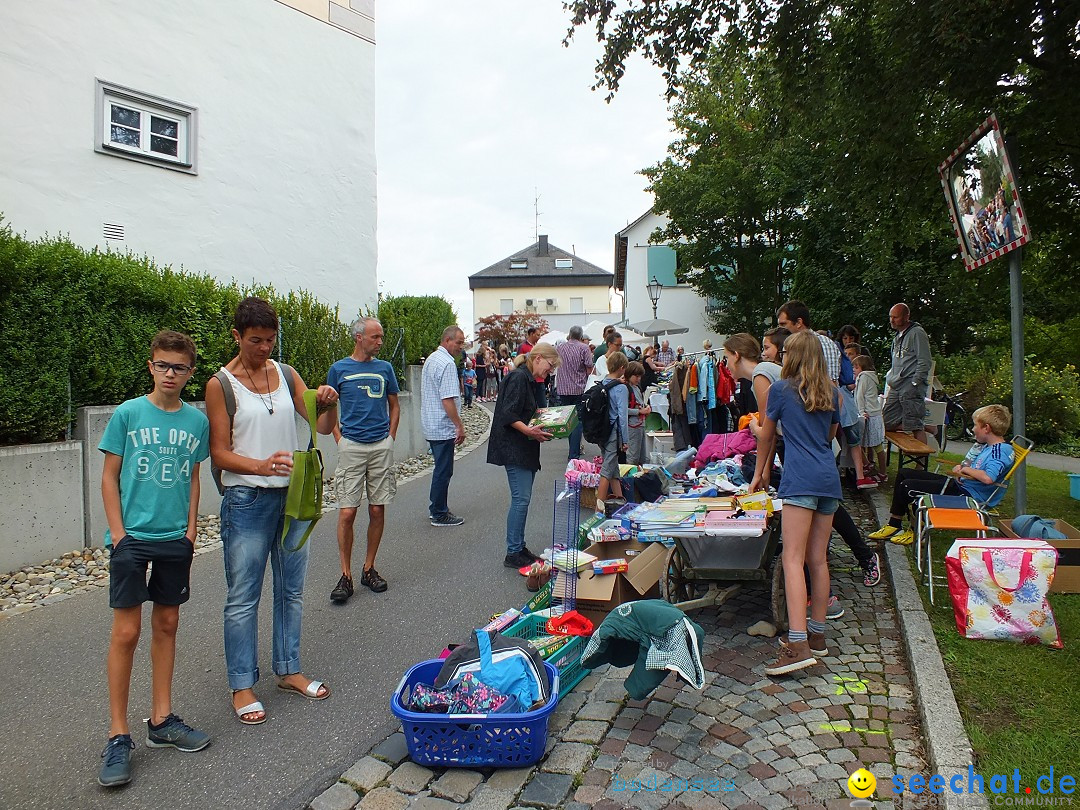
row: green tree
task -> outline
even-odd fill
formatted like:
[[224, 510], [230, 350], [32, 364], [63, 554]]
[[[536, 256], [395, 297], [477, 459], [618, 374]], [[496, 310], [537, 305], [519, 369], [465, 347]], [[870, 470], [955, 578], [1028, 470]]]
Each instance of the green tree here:
[[[422, 359], [438, 348], [443, 330], [458, 321], [451, 304], [441, 296], [384, 295], [379, 303], [377, 315], [388, 337], [387, 342], [394, 340], [390, 330], [404, 329], [404, 365], [419, 364]], [[387, 355], [394, 351], [394, 345], [386, 345]]]
[[[1004, 122], [1025, 208], [1040, 244], [1026, 271], [1049, 283], [1040, 297], [1053, 297], [1052, 310], [1064, 309], [1069, 298], [1058, 295], [1080, 268], [1080, 177], [1080, 106], [1072, 101], [1080, 70], [1080, 50], [1075, 45], [1080, 6], [1044, 0], [1005, 4], [981, 0], [934, 0], [915, 4], [893, 0], [843, 0], [839, 3], [703, 0], [676, 2], [578, 0], [564, 4], [572, 15], [568, 43], [578, 28], [593, 27], [604, 48], [596, 67], [597, 86], [615, 93], [630, 55], [637, 50], [663, 70], [670, 96], [684, 103], [704, 77], [713, 79], [717, 57], [734, 72], [769, 54], [770, 86], [753, 87], [784, 133], [800, 133], [807, 158], [798, 247], [791, 266], [790, 292], [811, 304], [817, 320], [829, 325], [848, 321], [868, 326], [875, 341], [887, 338], [884, 314], [891, 303], [905, 299], [943, 350], [952, 351], [975, 344], [971, 320], [1007, 317], [1006, 268], [1001, 261], [967, 275], [955, 257], [956, 247], [935, 167], [992, 109]], [[731, 92], [730, 86], [718, 81], [716, 94]], [[761, 152], [745, 152], [742, 159], [753, 162]]]
[[806, 140], [773, 111], [771, 65], [766, 57], [730, 58], [718, 49], [702, 74], [687, 84], [673, 110], [673, 122], [680, 135], [663, 162], [644, 170], [656, 199], [655, 209], [668, 215], [670, 224], [655, 235], [657, 240], [678, 244], [681, 277], [716, 303], [711, 325], [720, 332], [750, 331], [756, 333], [772, 321], [774, 310], [786, 299], [806, 197]]

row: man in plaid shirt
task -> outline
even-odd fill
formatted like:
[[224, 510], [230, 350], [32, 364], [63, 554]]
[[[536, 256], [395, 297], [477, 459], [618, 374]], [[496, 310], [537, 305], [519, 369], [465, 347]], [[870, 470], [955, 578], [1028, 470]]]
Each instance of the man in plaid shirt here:
[[655, 363], [658, 369], [662, 370], [675, 362], [675, 354], [671, 349], [668, 340], [664, 340], [661, 345], [660, 349], [656, 355]]
[[[583, 340], [583, 328], [575, 325], [569, 331], [568, 340], [555, 347], [561, 361], [556, 374], [556, 390], [561, 405], [580, 404], [588, 378], [594, 367], [592, 354], [587, 344]], [[580, 421], [569, 436], [569, 460], [580, 458], [583, 428]]]

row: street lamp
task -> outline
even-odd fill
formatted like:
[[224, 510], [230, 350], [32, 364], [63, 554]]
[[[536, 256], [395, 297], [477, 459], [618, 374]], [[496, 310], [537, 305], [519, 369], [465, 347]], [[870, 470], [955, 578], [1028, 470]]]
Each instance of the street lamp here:
[[657, 306], [663, 287], [654, 275], [646, 286], [649, 298], [652, 304], [653, 314], [654, 321], [657, 317]]

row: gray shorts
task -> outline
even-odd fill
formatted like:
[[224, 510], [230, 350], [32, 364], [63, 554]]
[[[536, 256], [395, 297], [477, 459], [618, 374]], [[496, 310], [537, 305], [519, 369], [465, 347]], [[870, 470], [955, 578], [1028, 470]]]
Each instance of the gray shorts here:
[[344, 437], [340, 441], [338, 447], [339, 456], [334, 478], [334, 494], [339, 508], [357, 508], [365, 496], [371, 505], [389, 505], [396, 494], [396, 477], [393, 470], [393, 439], [388, 435], [383, 440], [369, 444], [354, 442]]
[[603, 460], [600, 474], [602, 478], [613, 479], [619, 479], [619, 465], [618, 456], [619, 444], [618, 431], [613, 428], [611, 435], [603, 448]]
[[902, 397], [891, 392], [883, 407], [882, 416], [885, 427], [889, 430], [899, 430], [910, 432], [922, 430], [925, 424], [926, 405], [923, 397], [910, 396]]

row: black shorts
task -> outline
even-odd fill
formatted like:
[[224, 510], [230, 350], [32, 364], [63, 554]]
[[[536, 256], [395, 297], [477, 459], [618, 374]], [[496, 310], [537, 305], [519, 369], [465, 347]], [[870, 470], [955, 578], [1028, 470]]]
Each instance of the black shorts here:
[[[138, 606], [147, 601], [170, 606], [184, 604], [190, 597], [190, 570], [195, 546], [185, 537], [166, 541], [146, 541], [126, 536], [113, 548], [110, 559], [110, 608], [125, 608]], [[147, 581], [147, 564], [151, 564], [149, 581]]]

